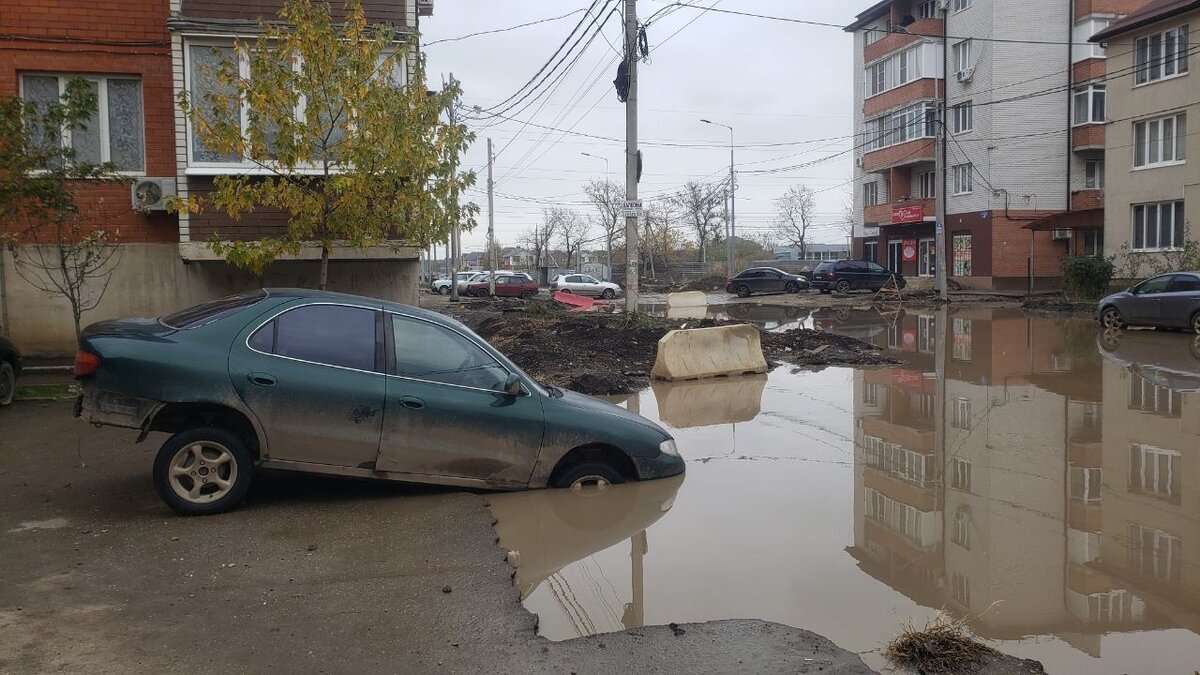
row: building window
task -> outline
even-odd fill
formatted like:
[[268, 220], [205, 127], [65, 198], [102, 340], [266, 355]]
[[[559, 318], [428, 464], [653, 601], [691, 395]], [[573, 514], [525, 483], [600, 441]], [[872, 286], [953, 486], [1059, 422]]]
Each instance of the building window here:
[[919, 174], [919, 194], [921, 198], [930, 199], [936, 197], [936, 172], [931, 171]]
[[1106, 58], [1106, 49], [1101, 43], [1088, 44], [1088, 40], [1093, 36], [1116, 21], [1112, 18], [1105, 18], [1091, 17], [1075, 24], [1073, 35], [1072, 61], [1077, 62], [1092, 58]]
[[918, 318], [918, 351], [926, 353], [933, 353], [936, 348], [936, 316], [932, 315], [920, 315]]
[[952, 252], [953, 256], [952, 261], [952, 276], [959, 277], [965, 277], [972, 276], [972, 234], [968, 233], [955, 233], [952, 238]]
[[1085, 188], [1090, 189], [1104, 189], [1104, 160], [1087, 160], [1085, 163]]
[[967, 398], [957, 398], [954, 403], [952, 423], [953, 427], [959, 429], [970, 430], [972, 421], [971, 408], [971, 401]]
[[958, 134], [970, 132], [973, 128], [973, 110], [971, 101], [957, 104], [953, 107], [954, 133]]
[[1088, 504], [1095, 504], [1101, 502], [1102, 492], [1102, 468], [1096, 467], [1069, 467], [1069, 487], [1071, 499]]
[[[951, 323], [952, 332], [951, 359], [968, 362], [972, 360], [972, 331], [973, 323], [972, 319], [960, 318], [954, 318]], [[967, 401], [968, 409], [968, 419], [969, 417], [969, 401]]]
[[50, 103], [59, 102], [65, 93], [68, 82], [76, 78], [84, 79], [97, 99], [97, 110], [83, 126], [64, 130], [58, 137], [63, 146], [74, 150], [76, 160], [82, 163], [95, 164], [110, 162], [121, 172], [140, 173], [145, 172], [145, 133], [143, 119], [142, 83], [138, 77], [59, 74], [23, 74], [21, 78], [21, 97], [44, 112]]
[[958, 12], [970, 8], [973, 4], [973, 0], [953, 0], [953, 11]]
[[867, 66], [865, 72], [867, 96], [873, 96], [896, 87], [901, 86], [922, 77], [922, 50], [921, 45], [917, 45]]
[[878, 182], [863, 183], [863, 194], [864, 206], [874, 206], [879, 204]]
[[921, 239], [918, 243], [918, 275], [922, 277], [931, 277], [935, 275], [937, 250], [935, 240], [933, 239]]
[[878, 241], [870, 241], [868, 242], [864, 242], [863, 249], [863, 257], [865, 261], [877, 262], [877, 255]]
[[1185, 161], [1186, 131], [1186, 112], [1168, 117], [1134, 123], [1134, 167], [1140, 167], [1174, 164]]
[[970, 583], [967, 577], [958, 573], [951, 574], [951, 596], [956, 602], [965, 607], [970, 607]]
[[887, 243], [888, 247], [888, 269], [895, 272], [900, 272], [903, 260], [902, 255], [902, 250], [903, 238], [889, 238]]
[[1141, 84], [1188, 73], [1189, 40], [1189, 27], [1184, 25], [1163, 32], [1139, 38], [1135, 42], [1135, 84]]
[[1181, 455], [1179, 451], [1142, 444], [1131, 444], [1130, 452], [1129, 486], [1131, 490], [1172, 501], [1178, 501], [1180, 497], [1180, 463]]
[[972, 41], [968, 39], [955, 44], [952, 48], [953, 60], [956, 72], [963, 75], [972, 69]]
[[970, 516], [968, 511], [964, 508], [961, 508], [955, 512], [953, 525], [952, 538], [953, 543], [967, 550], [971, 550], [971, 537]]
[[868, 96], [872, 96], [883, 92], [887, 88], [886, 75], [886, 69], [887, 63], [884, 61], [875, 64], [867, 68], [867, 84]]
[[1085, 230], [1083, 233], [1082, 245], [1078, 253], [1081, 255], [1089, 255], [1098, 256], [1103, 255], [1103, 230]]
[[1104, 123], [1106, 114], [1106, 84], [1093, 84], [1077, 87], [1073, 91], [1073, 126], [1096, 123]]
[[973, 182], [972, 165], [968, 163], [959, 165], [953, 166], [954, 188], [954, 195], [970, 194], [973, 190]]
[[868, 152], [917, 139], [935, 137], [936, 104], [932, 102], [922, 102], [868, 121], [864, 124], [864, 149]]
[[865, 44], [870, 45], [882, 39], [886, 35], [886, 31], [875, 29], [868, 29], [865, 34]]
[[1182, 393], [1157, 384], [1136, 373], [1130, 373], [1129, 409], [1152, 413], [1171, 418], [1181, 418]]
[[1182, 542], [1180, 538], [1160, 529], [1129, 523], [1129, 567], [1138, 573], [1164, 581], [1178, 583], [1181, 579], [1182, 555]]
[[917, 12], [917, 17], [920, 19], [928, 19], [937, 18], [938, 14], [937, 4], [938, 4], [937, 0], [925, 0], [918, 3]]
[[879, 394], [881, 386], [877, 384], [866, 383], [864, 387], [863, 394], [863, 404], [870, 406], [878, 406], [880, 398]]
[[1150, 204], [1142, 204], [1133, 206], [1133, 236], [1132, 249], [1140, 251], [1177, 250], [1184, 248], [1185, 220], [1183, 201]]
[[969, 493], [971, 492], [971, 472], [972, 466], [969, 461], [957, 458], [953, 458], [951, 466], [951, 487], [957, 490]]

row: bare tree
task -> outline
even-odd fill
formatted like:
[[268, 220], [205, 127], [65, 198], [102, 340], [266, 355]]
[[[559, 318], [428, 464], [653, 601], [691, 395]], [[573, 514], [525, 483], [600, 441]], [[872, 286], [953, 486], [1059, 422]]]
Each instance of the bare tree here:
[[639, 257], [648, 268], [650, 278], [657, 278], [656, 262], [661, 260], [664, 265], [668, 262], [668, 256], [675, 248], [677, 244], [674, 227], [677, 216], [672, 203], [667, 200], [655, 200], [646, 203], [641, 220], [641, 235], [639, 239]]
[[809, 186], [792, 186], [783, 196], [775, 200], [777, 212], [776, 221], [776, 231], [782, 240], [788, 244], [799, 248], [801, 260], [806, 256], [807, 234], [815, 219], [816, 213], [815, 195]]
[[577, 257], [585, 240], [588, 236], [590, 228], [590, 223], [576, 212], [562, 208], [554, 208], [553, 211], [557, 220], [557, 230], [567, 254], [567, 267], [571, 269], [578, 269], [572, 266], [573, 255]]
[[556, 216], [556, 209], [543, 209], [543, 222], [526, 231], [518, 241], [533, 251], [534, 268], [539, 268], [543, 267], [551, 242], [557, 233], [558, 223]]
[[713, 184], [690, 181], [683, 186], [682, 190], [671, 198], [671, 202], [695, 233], [699, 247], [699, 262], [707, 262], [706, 252], [708, 243], [718, 241], [720, 237], [720, 230], [723, 222], [721, 212], [724, 195], [724, 185], [719, 183]]
[[610, 281], [613, 261], [613, 244], [619, 240], [624, 228], [624, 220], [621, 216], [625, 193], [624, 187], [608, 180], [601, 181], [591, 180], [584, 188], [585, 195], [596, 209], [597, 213], [596, 222], [603, 231], [607, 256], [606, 262], [608, 266]]

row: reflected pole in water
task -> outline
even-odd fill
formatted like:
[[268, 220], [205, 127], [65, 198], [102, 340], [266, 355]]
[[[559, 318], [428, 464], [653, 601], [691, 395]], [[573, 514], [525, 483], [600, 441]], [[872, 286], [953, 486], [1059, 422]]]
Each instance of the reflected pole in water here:
[[630, 551], [631, 563], [631, 581], [632, 593], [631, 602], [625, 605], [622, 621], [626, 630], [645, 626], [644, 607], [644, 557], [648, 550], [647, 532], [643, 530], [631, 538], [631, 547]]

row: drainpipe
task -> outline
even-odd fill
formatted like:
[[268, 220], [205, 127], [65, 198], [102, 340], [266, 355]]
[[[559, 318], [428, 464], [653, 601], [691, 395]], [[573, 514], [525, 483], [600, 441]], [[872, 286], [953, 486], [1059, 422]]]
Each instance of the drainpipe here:
[[[1067, 29], [1068, 33], [1067, 46], [1067, 76], [1068, 80], [1066, 114], [1067, 119], [1066, 150], [1066, 212], [1072, 212], [1072, 177], [1071, 173], [1073, 161], [1073, 128], [1072, 124], [1074, 76], [1073, 78], [1073, 28], [1075, 21], [1075, 0], [1069, 0], [1068, 5], [1069, 16]], [[1090, 99], [1089, 101], [1089, 116], [1090, 114]]]

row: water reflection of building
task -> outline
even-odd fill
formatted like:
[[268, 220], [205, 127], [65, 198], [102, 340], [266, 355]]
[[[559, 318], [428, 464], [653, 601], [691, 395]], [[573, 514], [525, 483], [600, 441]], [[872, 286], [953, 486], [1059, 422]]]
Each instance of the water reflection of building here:
[[1197, 546], [1184, 547], [1186, 539], [1200, 539], [1200, 468], [1194, 467], [1200, 448], [1200, 393], [1186, 393], [1116, 362], [1099, 363], [1090, 322], [1052, 322], [1001, 308], [903, 314], [874, 320], [884, 326], [874, 343], [909, 357], [911, 365], [857, 373], [855, 387], [855, 533], [850, 552], [865, 570], [920, 603], [971, 618], [977, 630], [987, 637], [1008, 639], [1034, 634], [1056, 634], [1077, 648], [1098, 657], [1101, 635], [1113, 631], [1182, 625], [1200, 633]]

